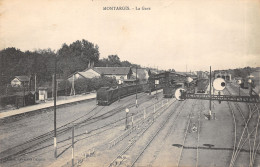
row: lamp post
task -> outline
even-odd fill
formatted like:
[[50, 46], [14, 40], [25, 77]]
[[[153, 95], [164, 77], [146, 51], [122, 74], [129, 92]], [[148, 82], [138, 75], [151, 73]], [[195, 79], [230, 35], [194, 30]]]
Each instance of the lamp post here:
[[129, 111], [129, 109], [127, 108], [124, 110], [126, 111], [125, 124], [125, 131], [128, 127], [127, 122], [127, 115]]

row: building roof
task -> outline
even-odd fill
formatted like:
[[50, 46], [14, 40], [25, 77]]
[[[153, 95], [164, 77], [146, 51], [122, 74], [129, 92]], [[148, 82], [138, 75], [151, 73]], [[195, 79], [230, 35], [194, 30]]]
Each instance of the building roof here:
[[158, 70], [153, 69], [149, 69], [149, 75], [154, 75], [159, 73]]
[[15, 76], [15, 79], [16, 77], [19, 81], [23, 82], [28, 81], [31, 79], [27, 76]]
[[85, 72], [78, 72], [78, 74], [85, 78], [90, 78], [99, 77], [93, 73], [87, 71]]
[[175, 74], [185, 77], [187, 76], [187, 73], [185, 72], [175, 72]]
[[[100, 74], [109, 75], [126, 75], [130, 73], [131, 73], [131, 68], [129, 67], [94, 67], [93, 70]], [[85, 70], [83, 71], [85, 71], [89, 70], [87, 69]]]

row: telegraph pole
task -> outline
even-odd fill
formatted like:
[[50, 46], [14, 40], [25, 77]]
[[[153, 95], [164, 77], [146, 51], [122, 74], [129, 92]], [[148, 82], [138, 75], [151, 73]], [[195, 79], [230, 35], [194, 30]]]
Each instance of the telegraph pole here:
[[210, 94], [209, 107], [209, 121], [211, 118], [211, 65], [210, 68], [210, 76], [209, 80], [210, 88]]
[[57, 101], [56, 96], [56, 92], [57, 94], [56, 89], [56, 85], [57, 87], [56, 82], [56, 74], [57, 58], [55, 54], [55, 60], [54, 67], [55, 65], [54, 70], [54, 92], [53, 90], [54, 96], [54, 157], [57, 158], [57, 146], [56, 131], [56, 99]]
[[73, 123], [72, 132], [72, 167], [74, 166], [74, 125]]
[[25, 105], [25, 83], [23, 81], [23, 108]]
[[[156, 94], [156, 100], [158, 100], [157, 93], [157, 83], [155, 84]], [[158, 65], [157, 68], [157, 74], [159, 74], [158, 71]]]
[[[54, 73], [52, 76], [52, 101], [54, 98]], [[56, 58], [55, 57], [55, 59], [56, 59]]]
[[137, 65], [136, 68], [136, 109], [138, 107], [137, 96]]
[[35, 89], [35, 95], [34, 93], [35, 97], [34, 95], [35, 99], [35, 104], [36, 102], [36, 90], [37, 92], [36, 85], [36, 72], [35, 75], [35, 85], [34, 83]]

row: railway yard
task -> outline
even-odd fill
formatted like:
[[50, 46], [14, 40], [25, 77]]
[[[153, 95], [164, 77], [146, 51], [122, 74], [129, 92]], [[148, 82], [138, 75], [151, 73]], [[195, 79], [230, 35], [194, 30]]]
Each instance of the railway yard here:
[[0, 157], [0, 167], [260, 167], [260, 10], [260, 0], [230, 0], [226, 1], [212, 0], [169, 0], [165, 1], [147, 0], [34, 0], [0, 0]]
[[[210, 120], [208, 119], [209, 109], [209, 101], [198, 99], [187, 99], [183, 101], [179, 101], [174, 98], [164, 98], [162, 90], [157, 90], [151, 94], [142, 92], [137, 94], [138, 104], [136, 108], [136, 94], [122, 98], [107, 106], [102, 106], [96, 105], [96, 100], [91, 100], [74, 105], [66, 106], [57, 109], [57, 151], [58, 157], [54, 159], [53, 134], [53, 110], [49, 109], [40, 113], [31, 115], [27, 117], [16, 117], [5, 120], [1, 120], [0, 132], [0, 148], [1, 166], [72, 166], [72, 139], [74, 140], [73, 154], [74, 158], [74, 166], [94, 166], [98, 167], [131, 166], [163, 166], [167, 167], [174, 166], [231, 166], [246, 166], [255, 167], [260, 166], [260, 118], [259, 103], [223, 102], [212, 101], [212, 116]], [[236, 84], [229, 82], [222, 94], [228, 95], [238, 95], [238, 88]], [[248, 90], [241, 90], [240, 94], [248, 94]], [[74, 128], [74, 137], [72, 138], [72, 131]], [[129, 112], [125, 113], [128, 107]]]

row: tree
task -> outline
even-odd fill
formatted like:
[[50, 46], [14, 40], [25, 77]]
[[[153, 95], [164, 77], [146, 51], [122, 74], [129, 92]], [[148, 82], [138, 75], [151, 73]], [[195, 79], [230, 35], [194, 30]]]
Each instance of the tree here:
[[116, 55], [109, 55], [108, 58], [109, 63], [110, 61], [110, 66], [113, 67], [120, 67], [121, 66], [121, 62], [119, 57]]
[[94, 64], [98, 62], [99, 58], [99, 48], [98, 46], [83, 39], [82, 42], [78, 40], [69, 45], [66, 44], [66, 43], [62, 45], [62, 48], [58, 50], [58, 68], [60, 72], [61, 72], [63, 76], [67, 76], [77, 71], [81, 71]]
[[122, 67], [131, 67], [133, 65], [128, 61], [122, 61], [121, 64]]
[[0, 68], [0, 74], [1, 80], [0, 78], [1, 85], [9, 83], [14, 76], [23, 74], [23, 70], [25, 69], [21, 69], [20, 64], [21, 66], [21, 59], [23, 59], [24, 53], [20, 51], [20, 50], [13, 47], [11, 48], [7, 48], [0, 51], [0, 63], [1, 61]]

